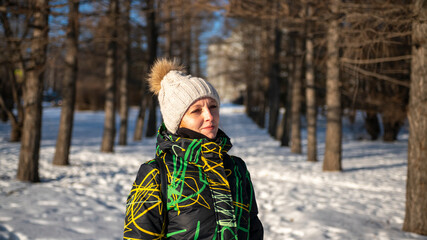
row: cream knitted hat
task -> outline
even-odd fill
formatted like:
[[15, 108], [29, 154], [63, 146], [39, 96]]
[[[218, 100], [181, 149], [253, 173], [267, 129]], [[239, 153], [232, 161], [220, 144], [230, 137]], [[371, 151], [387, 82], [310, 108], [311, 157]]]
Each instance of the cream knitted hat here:
[[207, 97], [214, 99], [219, 105], [220, 103], [219, 95], [213, 86], [202, 78], [193, 77], [185, 74], [183, 66], [177, 64], [175, 60], [171, 61], [166, 59], [159, 59], [154, 64], [151, 70], [148, 81], [150, 86], [150, 90], [156, 95], [157, 93], [161, 111], [166, 128], [171, 132], [175, 134], [179, 127], [182, 118], [189, 107], [197, 100]]

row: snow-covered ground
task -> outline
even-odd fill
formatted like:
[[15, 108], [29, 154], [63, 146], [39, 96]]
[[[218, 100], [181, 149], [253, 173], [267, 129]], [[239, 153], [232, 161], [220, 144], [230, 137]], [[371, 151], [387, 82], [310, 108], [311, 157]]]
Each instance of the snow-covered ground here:
[[[385, 143], [378, 141], [355, 141], [355, 135], [361, 136], [360, 126], [344, 124], [343, 149], [343, 173], [323, 173], [322, 165], [325, 131], [325, 119], [319, 118], [318, 147], [319, 163], [307, 163], [305, 155], [294, 154], [269, 137], [265, 129], [260, 129], [244, 115], [242, 107], [224, 106], [221, 111], [221, 128], [230, 136], [234, 146], [230, 153], [242, 157], [247, 163], [255, 187], [260, 214], [265, 230], [265, 240], [298, 239], [427, 239], [427, 237], [401, 231], [404, 215], [408, 132], [403, 128], [397, 142]], [[72, 166], [64, 167], [53, 166], [51, 162], [53, 157], [60, 113], [60, 108], [44, 108], [42, 143], [40, 154], [40, 169], [41, 183], [33, 184], [20, 182], [15, 180], [19, 156], [19, 144], [7, 142], [10, 129], [8, 124], [0, 123], [0, 239], [26, 240], [31, 239], [121, 239], [124, 218], [125, 200], [140, 164], [154, 157], [155, 138], [145, 139], [141, 142], [132, 142], [132, 138], [136, 109], [130, 111], [129, 146], [116, 146], [114, 154], [99, 153], [104, 112], [76, 112], [70, 160]], [[305, 152], [306, 140], [303, 144]]]

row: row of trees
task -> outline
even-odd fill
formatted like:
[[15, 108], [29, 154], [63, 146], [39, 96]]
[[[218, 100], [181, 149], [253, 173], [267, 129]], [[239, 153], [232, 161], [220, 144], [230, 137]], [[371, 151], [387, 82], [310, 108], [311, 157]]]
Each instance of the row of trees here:
[[[239, 33], [243, 54], [233, 61], [230, 81], [246, 84], [244, 101], [248, 115], [261, 127], [267, 127], [270, 134], [295, 153], [302, 153], [301, 134], [301, 113], [305, 113], [307, 121], [307, 161], [317, 161], [317, 112], [319, 107], [326, 112], [327, 122], [326, 142], [323, 169], [327, 171], [341, 171], [341, 121], [344, 111], [352, 119], [356, 110], [364, 111], [367, 130], [374, 140], [380, 135], [380, 125], [377, 113], [382, 116], [385, 141], [394, 141], [408, 111], [410, 127], [408, 162], [407, 206], [404, 230], [427, 235], [426, 185], [427, 158], [425, 149], [427, 138], [426, 97], [426, 2], [422, 0], [330, 1], [305, 0], [293, 1], [282, 0], [212, 1], [179, 0], [175, 1], [157, 0], [138, 1], [124, 0], [92, 1], [70, 0], [42, 0], [12, 1], [0, 0], [1, 33], [4, 40], [0, 45], [2, 51], [1, 88], [0, 106], [12, 125], [11, 141], [21, 141], [21, 150], [17, 177], [21, 180], [38, 182], [38, 158], [40, 142], [43, 79], [51, 77], [56, 88], [62, 88], [62, 106], [59, 132], [53, 164], [67, 165], [72, 131], [74, 108], [105, 108], [105, 118], [101, 152], [113, 152], [117, 109], [120, 116], [119, 144], [126, 146], [129, 103], [140, 107], [133, 140], [141, 140], [144, 131], [148, 137], [156, 134], [156, 100], [147, 92], [145, 79], [148, 69], [157, 57], [178, 57], [188, 68], [188, 72], [198, 76], [203, 76], [201, 59], [204, 33], [211, 27], [218, 12], [228, 19], [231, 34]], [[286, 109], [282, 116], [279, 109]]]
[[[323, 165], [323, 171], [341, 171], [342, 151], [341, 144], [342, 128], [341, 124], [344, 113], [354, 121], [355, 111], [363, 111], [365, 115], [365, 128], [373, 140], [379, 137], [381, 128], [378, 113], [382, 117], [384, 141], [395, 141], [401, 127], [408, 116], [410, 128], [408, 155], [408, 169], [406, 215], [403, 230], [427, 235], [427, 214], [426, 189], [427, 173], [427, 120], [426, 109], [427, 83], [426, 44], [427, 35], [426, 26], [427, 2], [420, 0], [409, 1], [389, 0], [365, 1], [361, 0], [347, 1], [336, 0], [324, 1], [311, 0], [291, 1], [272, 1], [252, 0], [250, 1], [231, 1], [228, 10], [229, 15], [235, 18], [237, 27], [234, 33], [241, 35], [244, 56], [238, 62], [241, 74], [234, 78], [235, 81], [246, 81], [246, 95], [245, 102], [247, 113], [260, 127], [267, 127], [270, 134], [280, 140], [283, 146], [290, 146], [293, 153], [302, 153], [301, 134], [301, 112], [305, 113], [307, 124], [307, 161], [317, 161], [316, 126], [317, 111], [319, 107], [326, 111], [327, 124]], [[279, 108], [284, 108], [285, 112], [280, 117]]]
[[[60, 125], [53, 164], [67, 166], [72, 135], [74, 109], [89, 109], [98, 110], [104, 107], [105, 119], [101, 148], [101, 152], [114, 152], [115, 136], [118, 131], [119, 145], [126, 145], [128, 137], [128, 109], [130, 104], [140, 106], [133, 138], [136, 141], [142, 140], [143, 134], [150, 137], [156, 135], [156, 99], [148, 92], [145, 80], [149, 68], [158, 56], [176, 57], [182, 60], [188, 67], [187, 71], [202, 75], [202, 69], [200, 61], [202, 36], [214, 16], [212, 11], [218, 9], [215, 2], [195, 2], [190, 0], [170, 1], [139, 1], [123, 0], [93, 1], [70, 0], [42, 1], [37, 0], [19, 1], [6, 1], [0, 1], [1, 31], [1, 50], [5, 53], [1, 58], [2, 66], [0, 74], [1, 82], [0, 113], [11, 122], [12, 129], [10, 141], [15, 142], [20, 141], [22, 145], [17, 178], [21, 180], [35, 182], [39, 181], [38, 168], [43, 90], [50, 88], [61, 92], [62, 103]], [[116, 130], [116, 110], [120, 114], [119, 130]]]

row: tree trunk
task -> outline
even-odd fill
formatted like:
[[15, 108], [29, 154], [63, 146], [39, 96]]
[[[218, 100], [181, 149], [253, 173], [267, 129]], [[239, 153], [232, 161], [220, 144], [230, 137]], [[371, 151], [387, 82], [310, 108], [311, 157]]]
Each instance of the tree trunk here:
[[157, 131], [157, 116], [156, 112], [157, 100], [156, 96], [152, 96], [150, 101], [148, 121], [146, 135], [148, 137], [152, 137], [156, 135]]
[[171, 58], [172, 56], [172, 46], [173, 36], [172, 38], [173, 32], [173, 23], [171, 2], [168, 2], [163, 4], [163, 5], [165, 8], [164, 16], [166, 17], [164, 25], [165, 31], [164, 52], [166, 58]]
[[[255, 120], [257, 124], [260, 128], [265, 128], [266, 107], [266, 94], [264, 89], [261, 85], [256, 94], [257, 94], [258, 97], [256, 117]], [[266, 77], [262, 80], [265, 82], [267, 77]]]
[[249, 78], [246, 78], [246, 88], [244, 101], [245, 109], [246, 114], [252, 119], [253, 119], [253, 98], [253, 92], [252, 81], [249, 80]]
[[53, 165], [69, 165], [69, 152], [71, 143], [73, 124], [76, 89], [76, 82], [78, 67], [78, 34], [79, 28], [78, 23], [79, 1], [69, 0], [68, 2], [69, 8], [69, 12], [66, 45], [65, 70], [61, 93], [63, 102], [61, 110], [60, 124], [58, 134], [56, 145], [55, 154], [53, 160]]
[[269, 95], [269, 126], [268, 130], [270, 135], [275, 138], [277, 133], [277, 125], [279, 112], [280, 94], [280, 88], [279, 84], [280, 80], [280, 57], [281, 49], [282, 33], [278, 26], [276, 20], [276, 26], [274, 30], [274, 36], [275, 34], [274, 43], [274, 51], [273, 62], [271, 66], [270, 74]]
[[[288, 75], [286, 81], [286, 94], [284, 99], [283, 99], [285, 107], [285, 111], [283, 114], [282, 123], [282, 127], [281, 146], [285, 146], [288, 147], [290, 142], [292, 113], [291, 109], [292, 105], [292, 89], [294, 74], [293, 75], [294, 69], [293, 61], [288, 61], [287, 67], [288, 69]], [[289, 51], [288, 51], [290, 56], [293, 55], [292, 51], [294, 51], [294, 38], [290, 36], [289, 41], [289, 45], [288, 47]]]
[[[148, 30], [148, 53], [149, 55], [148, 66], [151, 67], [157, 57], [158, 35], [158, 30], [156, 24], [156, 12], [154, 6], [154, 0], [148, 0], [146, 8], [146, 15]], [[157, 118], [156, 114], [157, 106], [157, 98], [154, 96], [152, 96], [150, 101], [150, 106], [148, 120], [146, 135], [148, 137], [152, 137], [156, 135], [157, 131]]]
[[5, 62], [5, 67], [10, 81], [14, 103], [18, 112], [16, 117], [12, 112], [8, 117], [11, 121], [12, 124], [10, 140], [12, 142], [19, 142], [21, 138], [23, 122], [23, 109], [21, 101], [21, 97], [18, 89], [20, 88], [18, 85], [23, 82], [23, 79], [26, 79], [26, 73], [24, 65], [25, 61], [23, 56], [21, 52], [21, 45], [24, 40], [22, 39], [17, 40], [14, 36], [10, 24], [9, 20], [5, 12], [0, 12], [0, 19], [2, 23], [3, 28], [3, 32], [6, 38], [7, 46], [6, 59], [10, 60]]
[[328, 25], [327, 38], [327, 69], [326, 94], [327, 116], [327, 125], [325, 145], [325, 150], [323, 166], [323, 171], [342, 171], [341, 162], [341, 148], [342, 144], [341, 141], [342, 137], [341, 120], [341, 104], [339, 70], [339, 54], [338, 39], [339, 37], [338, 32], [339, 24], [337, 19], [338, 13], [338, 5], [340, 4], [340, 0], [330, 0], [330, 10], [333, 15]]
[[2, 96], [0, 94], [0, 105], [3, 110], [6, 114], [7, 115], [7, 119], [10, 121], [11, 127], [10, 141], [12, 142], [16, 142], [20, 141], [21, 133], [21, 126], [19, 126], [19, 123], [16, 117], [13, 113], [12, 110], [7, 107], [5, 102]]
[[[141, 141], [142, 139], [144, 127], [145, 120], [146, 104], [146, 98], [144, 95], [145, 90], [142, 90], [142, 97], [136, 123], [133, 140], [136, 141]], [[144, 85], [141, 89], [145, 89]]]
[[302, 80], [302, 76], [303, 50], [302, 40], [300, 36], [294, 35], [295, 39], [295, 50], [296, 48], [295, 57], [295, 65], [293, 81], [292, 88], [292, 96], [291, 119], [292, 123], [291, 128], [291, 152], [300, 154], [302, 153], [301, 140], [301, 109], [302, 95], [301, 91], [302, 83], [301, 85]]
[[260, 46], [260, 51], [261, 63], [260, 76], [259, 80], [255, 83], [257, 87], [255, 90], [256, 98], [256, 104], [255, 102], [256, 110], [255, 121], [257, 125], [261, 128], [265, 128], [265, 123], [267, 99], [269, 78], [270, 65], [271, 61], [270, 47], [271, 43], [270, 38], [271, 28], [269, 23], [263, 22], [264, 27], [261, 33], [261, 42], [262, 46]]
[[405, 119], [405, 115], [400, 114], [398, 114], [402, 112], [398, 111], [394, 111], [390, 109], [389, 112], [383, 112], [381, 116], [382, 116], [383, 130], [384, 128], [383, 140], [386, 142], [392, 142], [397, 140], [397, 137], [401, 127], [403, 124]]
[[[193, 68], [192, 65], [192, 17], [192, 13], [188, 12], [183, 21], [185, 22], [184, 29], [185, 33], [184, 52], [184, 63], [187, 67], [187, 69], [188, 73], [192, 73]], [[190, 4], [192, 3], [188, 3], [186, 4]]]
[[123, 46], [123, 50], [125, 54], [125, 58], [122, 64], [122, 76], [121, 76], [119, 89], [120, 93], [120, 118], [119, 139], [119, 145], [127, 145], [128, 116], [128, 101], [127, 94], [128, 96], [127, 85], [129, 76], [130, 62], [131, 62], [130, 55], [131, 55], [130, 48], [130, 10], [131, 0], [124, 1], [125, 6], [124, 25], [124, 36], [123, 40], [124, 44]]
[[38, 0], [34, 2], [33, 26], [34, 26], [31, 42], [31, 60], [30, 67], [25, 80], [23, 91], [24, 109], [23, 133], [21, 140], [21, 147], [17, 175], [18, 180], [36, 182], [40, 181], [38, 171], [41, 134], [42, 106], [41, 107], [42, 97], [43, 77], [46, 61], [46, 56], [48, 41], [48, 19], [49, 5], [48, 0]]
[[406, 193], [406, 206], [405, 217], [403, 227], [403, 231], [413, 232], [418, 234], [427, 235], [427, 139], [427, 50], [427, 2], [424, 0], [415, 0], [414, 6], [415, 18], [412, 30], [412, 37], [413, 45], [412, 49], [411, 76], [410, 95], [408, 116], [409, 124], [408, 161], [408, 165]]
[[114, 152], [115, 124], [115, 115], [116, 83], [116, 68], [115, 70], [117, 51], [117, 44], [116, 40], [117, 36], [117, 29], [118, 17], [119, 11], [118, 0], [110, 0], [109, 9], [109, 19], [110, 23], [111, 35], [108, 41], [105, 84], [106, 84], [105, 105], [105, 115], [104, 128], [101, 148], [101, 152]]
[[[312, 27], [312, 22], [308, 21], [307, 26], [306, 49], [305, 54], [305, 63], [306, 97], [306, 107], [307, 129], [307, 161], [313, 162], [317, 162], [317, 123], [316, 96], [313, 57], [314, 53]], [[310, 18], [312, 15], [312, 6], [307, 6], [307, 16]]]
[[202, 71], [200, 63], [200, 55], [201, 55], [200, 51], [200, 47], [201, 43], [200, 44], [199, 36], [201, 35], [201, 31], [198, 29], [196, 29], [194, 36], [194, 63], [193, 63], [195, 71], [194, 69], [194, 71], [196, 76], [202, 76]]
[[380, 124], [376, 112], [367, 112], [365, 118], [365, 128], [368, 134], [370, 135], [372, 141], [373, 140], [377, 140], [380, 134]]

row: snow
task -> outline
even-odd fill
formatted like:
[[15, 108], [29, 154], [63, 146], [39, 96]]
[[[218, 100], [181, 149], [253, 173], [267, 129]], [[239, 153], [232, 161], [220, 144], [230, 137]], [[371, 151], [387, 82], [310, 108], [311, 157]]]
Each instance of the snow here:
[[[260, 218], [265, 228], [265, 239], [427, 239], [427, 237], [401, 231], [404, 218], [408, 129], [403, 129], [395, 143], [386, 143], [379, 141], [355, 140], [363, 135], [358, 121], [352, 126], [344, 119], [343, 146], [343, 172], [322, 172], [322, 163], [325, 133], [325, 118], [319, 117], [318, 125], [318, 163], [306, 162], [306, 155], [292, 154], [289, 148], [281, 147], [279, 142], [269, 137], [266, 130], [259, 128], [245, 116], [241, 106], [224, 105], [221, 110], [221, 128], [230, 136], [234, 146], [230, 153], [242, 157], [248, 165], [256, 192]], [[140, 164], [154, 157], [155, 138], [146, 138], [141, 142], [132, 142], [132, 136], [137, 110], [131, 108], [128, 146], [115, 146], [115, 154], [100, 153], [100, 149], [104, 112], [76, 112], [70, 159], [71, 166], [66, 167], [52, 166], [52, 162], [60, 114], [60, 108], [45, 108], [43, 114], [42, 141], [40, 155], [40, 171], [41, 183], [31, 184], [15, 180], [19, 156], [20, 144], [8, 142], [10, 126], [0, 122], [0, 239], [26, 240], [31, 239], [121, 239], [124, 219], [125, 201]], [[303, 130], [302, 135], [304, 140], [307, 133]], [[303, 140], [304, 152], [307, 143]]]

